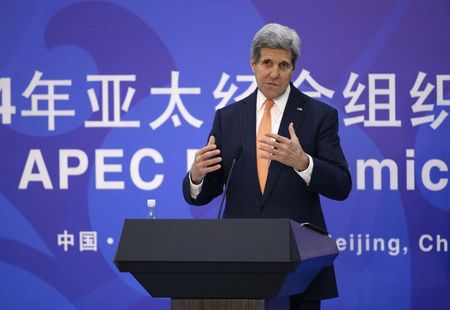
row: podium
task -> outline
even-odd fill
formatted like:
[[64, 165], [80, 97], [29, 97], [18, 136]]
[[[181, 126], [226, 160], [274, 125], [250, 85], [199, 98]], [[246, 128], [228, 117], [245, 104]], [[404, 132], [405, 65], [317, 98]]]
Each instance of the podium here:
[[120, 272], [130, 272], [152, 297], [172, 297], [172, 309], [260, 309], [264, 309], [264, 300], [270, 298], [282, 298], [303, 292], [317, 273], [324, 267], [332, 264], [338, 253], [336, 243], [330, 236], [317, 232], [288, 219], [229, 219], [207, 220], [160, 220], [126, 219], [124, 225], [114, 261]]

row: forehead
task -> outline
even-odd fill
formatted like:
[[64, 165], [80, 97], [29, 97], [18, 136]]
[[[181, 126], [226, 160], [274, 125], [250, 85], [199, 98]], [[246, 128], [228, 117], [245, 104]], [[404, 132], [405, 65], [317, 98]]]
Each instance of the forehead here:
[[286, 62], [290, 63], [292, 59], [292, 54], [291, 50], [282, 49], [274, 48], [261, 48], [260, 53], [260, 60], [274, 60], [279, 62], [284, 61], [288, 61]]

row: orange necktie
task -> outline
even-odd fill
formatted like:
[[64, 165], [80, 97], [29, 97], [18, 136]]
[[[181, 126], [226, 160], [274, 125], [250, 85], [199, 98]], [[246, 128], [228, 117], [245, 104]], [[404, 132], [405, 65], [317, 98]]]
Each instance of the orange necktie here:
[[[273, 106], [274, 102], [272, 99], [267, 99], [265, 105], [264, 109], [264, 113], [258, 129], [257, 135], [257, 139], [264, 138], [266, 133], [271, 132], [272, 127], [271, 122], [271, 116], [270, 111]], [[261, 192], [264, 193], [264, 190], [267, 179], [270, 160], [259, 158], [259, 155], [264, 151], [260, 151], [257, 147], [257, 166], [258, 176]]]

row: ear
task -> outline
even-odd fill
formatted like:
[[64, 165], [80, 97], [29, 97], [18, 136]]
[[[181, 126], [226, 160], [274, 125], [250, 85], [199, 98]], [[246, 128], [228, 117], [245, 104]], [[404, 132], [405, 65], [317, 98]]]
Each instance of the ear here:
[[250, 58], [250, 65], [252, 69], [253, 72], [255, 72], [255, 68], [256, 64], [253, 60], [254, 59]]

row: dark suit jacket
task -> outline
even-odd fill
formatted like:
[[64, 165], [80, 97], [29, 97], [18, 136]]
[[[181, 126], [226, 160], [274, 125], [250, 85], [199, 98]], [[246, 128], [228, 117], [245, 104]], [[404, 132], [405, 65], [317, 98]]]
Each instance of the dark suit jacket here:
[[[237, 157], [227, 191], [224, 218], [289, 218], [298, 222], [310, 222], [326, 230], [326, 226], [320, 204], [319, 194], [338, 200], [345, 200], [351, 189], [351, 178], [346, 160], [340, 146], [340, 140], [338, 134], [338, 117], [335, 109], [300, 92], [291, 84], [291, 89], [278, 134], [289, 138], [288, 123], [293, 122], [296, 134], [305, 152], [313, 158], [314, 165], [311, 180], [308, 186], [293, 168], [276, 161], [271, 161], [264, 196], [260, 191], [257, 174], [256, 155], [256, 91], [247, 98], [217, 111], [210, 135], [214, 135], [223, 159], [222, 169], [206, 175], [201, 192], [195, 200], [191, 198], [188, 174], [183, 181], [183, 192], [186, 202], [195, 205], [204, 205], [222, 193], [224, 183], [228, 176], [233, 159]], [[303, 295], [304, 299], [316, 300], [338, 296], [333, 267], [323, 269]]]

